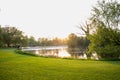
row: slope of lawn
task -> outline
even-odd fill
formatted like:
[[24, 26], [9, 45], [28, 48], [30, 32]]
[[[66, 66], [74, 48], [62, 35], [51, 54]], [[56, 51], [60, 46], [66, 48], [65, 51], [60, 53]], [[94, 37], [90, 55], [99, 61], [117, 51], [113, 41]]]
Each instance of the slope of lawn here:
[[26, 55], [19, 54], [15, 53], [14, 49], [0, 49], [0, 80], [120, 80], [120, 61], [97, 61], [79, 60], [62, 59], [58, 58], [50, 58], [38, 57]]

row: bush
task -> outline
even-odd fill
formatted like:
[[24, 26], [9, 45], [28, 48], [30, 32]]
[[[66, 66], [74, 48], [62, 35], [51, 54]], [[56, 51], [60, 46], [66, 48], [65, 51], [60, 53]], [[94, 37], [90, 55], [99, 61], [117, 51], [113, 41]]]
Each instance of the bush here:
[[107, 58], [110, 59], [108, 58], [113, 59], [119, 59], [120, 55], [120, 46], [108, 45], [107, 45], [103, 48], [99, 48], [98, 53], [99, 51], [99, 55], [103, 58]]

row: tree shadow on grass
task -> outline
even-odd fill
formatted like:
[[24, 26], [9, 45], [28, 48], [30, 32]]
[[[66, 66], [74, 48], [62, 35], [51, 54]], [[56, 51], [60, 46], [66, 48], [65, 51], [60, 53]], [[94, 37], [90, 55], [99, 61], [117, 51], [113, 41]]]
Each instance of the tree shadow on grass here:
[[118, 60], [102, 60], [103, 62], [108, 63], [114, 65], [120, 65], [120, 60], [116, 59]]

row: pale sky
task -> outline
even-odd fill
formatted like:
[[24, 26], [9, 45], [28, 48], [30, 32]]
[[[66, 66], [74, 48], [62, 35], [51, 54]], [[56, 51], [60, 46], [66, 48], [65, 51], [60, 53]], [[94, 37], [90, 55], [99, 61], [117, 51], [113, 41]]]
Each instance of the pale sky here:
[[69, 33], [74, 33], [76, 34], [80, 32], [80, 31], [76, 26], [83, 23], [89, 18], [92, 7], [93, 5], [94, 7], [98, 0], [0, 0], [0, 25], [4, 26], [7, 25], [13, 26], [16, 27], [21, 30], [26, 34], [30, 36], [30, 35], [36, 37], [34, 38], [45, 37], [50, 37], [48, 38], [55, 37], [67, 37]]

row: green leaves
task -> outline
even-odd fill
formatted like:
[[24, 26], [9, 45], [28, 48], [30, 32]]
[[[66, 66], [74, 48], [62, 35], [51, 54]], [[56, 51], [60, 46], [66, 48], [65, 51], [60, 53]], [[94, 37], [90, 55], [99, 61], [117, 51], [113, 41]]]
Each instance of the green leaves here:
[[119, 59], [120, 55], [120, 32], [119, 28], [120, 18], [120, 3], [119, 3], [116, 1], [112, 1], [112, 0], [107, 2], [104, 0], [102, 2], [98, 1], [98, 3], [96, 7], [95, 8], [94, 6], [92, 11], [93, 11], [90, 21], [93, 23], [91, 23], [93, 28], [95, 28], [95, 32], [93, 32], [93, 33], [89, 35], [89, 38], [91, 43], [88, 48], [88, 53], [91, 54], [95, 52], [102, 58], [117, 59]]
[[91, 20], [97, 20], [98, 22], [98, 20], [102, 22], [107, 26], [105, 27], [112, 28], [118, 28], [118, 26], [120, 22], [120, 3], [119, 3], [116, 1], [112, 1], [112, 0], [107, 2], [104, 0], [103, 1], [99, 2], [101, 1], [98, 1], [97, 7], [93, 7], [93, 11], [92, 9], [93, 12], [92, 13]]
[[13, 27], [7, 26], [9, 27], [2, 27], [1, 30], [2, 41], [0, 42], [3, 42], [3, 46], [12, 47], [14, 47], [12, 46], [16, 47], [22, 43], [23, 33], [23, 32], [14, 27]]

